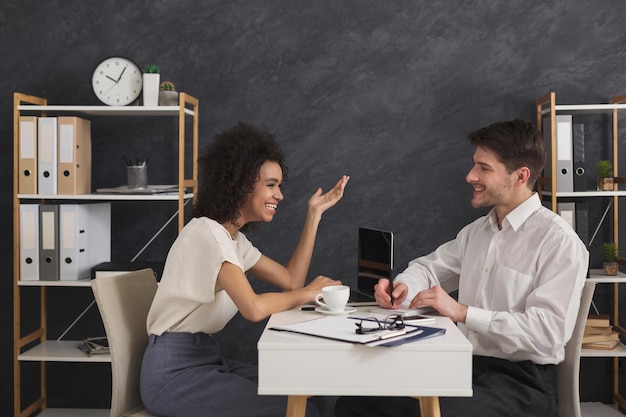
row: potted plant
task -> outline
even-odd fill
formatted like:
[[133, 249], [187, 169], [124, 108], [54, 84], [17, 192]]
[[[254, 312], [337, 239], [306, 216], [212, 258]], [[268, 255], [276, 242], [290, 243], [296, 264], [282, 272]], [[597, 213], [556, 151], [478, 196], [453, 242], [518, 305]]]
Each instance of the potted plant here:
[[596, 164], [596, 171], [598, 186], [598, 190], [603, 191], [613, 191], [614, 187], [613, 166], [611, 162], [607, 160], [599, 160]]
[[619, 257], [618, 254], [617, 247], [615, 243], [603, 243], [602, 248], [602, 255], [603, 263], [604, 275], [610, 275], [612, 276], [617, 275], [618, 265], [617, 261]]
[[178, 93], [175, 89], [175, 85], [169, 81], [165, 81], [160, 84], [159, 99], [159, 106], [176, 106], [179, 104], [178, 97]]
[[143, 106], [158, 106], [159, 94], [160, 70], [158, 66], [154, 64], [149, 64], [144, 67], [143, 72]]

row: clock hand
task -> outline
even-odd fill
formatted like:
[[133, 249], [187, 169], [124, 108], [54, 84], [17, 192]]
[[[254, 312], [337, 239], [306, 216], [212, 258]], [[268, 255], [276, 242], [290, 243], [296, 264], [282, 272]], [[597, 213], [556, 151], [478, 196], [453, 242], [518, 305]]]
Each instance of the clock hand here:
[[117, 84], [117, 80], [116, 83], [111, 86], [105, 93], [104, 91], [104, 95], [108, 94], [111, 89], [113, 89]]
[[124, 73], [127, 67], [128, 66], [125, 66], [119, 76], [116, 82], [116, 83], [120, 81], [119, 80], [123, 77], [122, 76]]
[[110, 79], [111, 80], [116, 83], [119, 81], [119, 80], [120, 79], [116, 80], [113, 78], [107, 75], [105, 77]]

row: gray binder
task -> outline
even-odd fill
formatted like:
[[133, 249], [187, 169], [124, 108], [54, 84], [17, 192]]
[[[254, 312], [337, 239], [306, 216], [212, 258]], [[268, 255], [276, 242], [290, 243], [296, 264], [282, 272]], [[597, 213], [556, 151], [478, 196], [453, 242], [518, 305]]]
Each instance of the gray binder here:
[[40, 280], [59, 280], [59, 243], [58, 222], [59, 206], [54, 204], [42, 204], [40, 207], [40, 217], [39, 221], [40, 227], [40, 249], [39, 264]]

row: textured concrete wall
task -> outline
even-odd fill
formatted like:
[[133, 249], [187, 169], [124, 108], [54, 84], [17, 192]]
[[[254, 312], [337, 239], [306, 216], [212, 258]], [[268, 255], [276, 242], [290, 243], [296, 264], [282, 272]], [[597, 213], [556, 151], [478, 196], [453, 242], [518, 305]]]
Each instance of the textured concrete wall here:
[[[471, 188], [463, 180], [471, 164], [472, 149], [465, 138], [469, 131], [497, 121], [519, 117], [535, 120], [535, 99], [554, 90], [560, 103], [607, 102], [612, 96], [626, 91], [624, 72], [626, 50], [623, 26], [626, 8], [623, 2], [551, 1], [290, 1], [107, 1], [103, 2], [6, 0], [0, 5], [0, 129], [0, 185], [3, 189], [0, 210], [3, 234], [0, 255], [5, 273], [0, 282], [0, 369], [11, 370], [12, 304], [12, 205], [12, 91], [47, 97], [50, 104], [99, 104], [91, 89], [91, 73], [101, 59], [121, 54], [141, 65], [157, 63], [164, 77], [200, 100], [200, 144], [205, 145], [217, 133], [242, 120], [274, 132], [285, 151], [290, 172], [284, 200], [274, 221], [251, 238], [264, 253], [285, 262], [298, 238], [308, 198], [319, 186], [326, 190], [344, 173], [352, 176], [342, 203], [323, 217], [310, 275], [326, 274], [353, 284], [356, 267], [356, 230], [360, 224], [396, 232], [396, 263], [401, 269], [411, 259], [454, 237], [458, 229], [482, 213], [470, 207]], [[152, 119], [93, 118], [94, 187], [117, 186], [125, 180], [121, 153], [150, 157], [150, 183], [171, 183], [175, 178], [176, 122]], [[114, 207], [113, 259], [124, 260], [144, 246], [144, 235], [172, 214], [170, 205], [123, 203]], [[52, 365], [51, 403], [58, 405], [106, 406], [106, 401], [82, 388], [86, 373], [96, 376], [106, 392], [107, 368]], [[90, 300], [88, 292], [50, 291], [52, 338], [56, 336]], [[256, 361], [256, 340], [263, 326], [235, 320], [220, 337], [235, 357]], [[609, 137], [606, 117], [589, 123], [598, 128], [588, 133], [600, 139], [588, 147], [591, 154], [609, 156], [603, 141]], [[10, 415], [12, 404], [12, 374], [6, 370], [0, 377], [0, 416]], [[144, 261], [164, 258], [176, 232], [168, 228], [163, 238], [142, 257]], [[76, 336], [100, 329], [97, 314], [93, 313], [75, 330]], [[32, 396], [37, 386], [30, 380], [27, 396]], [[598, 376], [598, 385], [608, 378]], [[66, 303], [69, 293], [74, 303]]]

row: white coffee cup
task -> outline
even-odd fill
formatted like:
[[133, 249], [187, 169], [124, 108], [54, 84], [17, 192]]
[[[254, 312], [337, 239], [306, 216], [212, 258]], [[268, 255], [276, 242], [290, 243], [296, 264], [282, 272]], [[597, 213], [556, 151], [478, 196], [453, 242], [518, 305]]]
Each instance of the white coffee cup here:
[[[350, 295], [350, 288], [345, 285], [338, 285], [334, 286], [322, 287], [322, 292], [316, 295], [315, 301], [319, 306], [323, 307], [332, 312], [340, 312], [344, 311]], [[323, 302], [320, 300], [323, 299]]]

